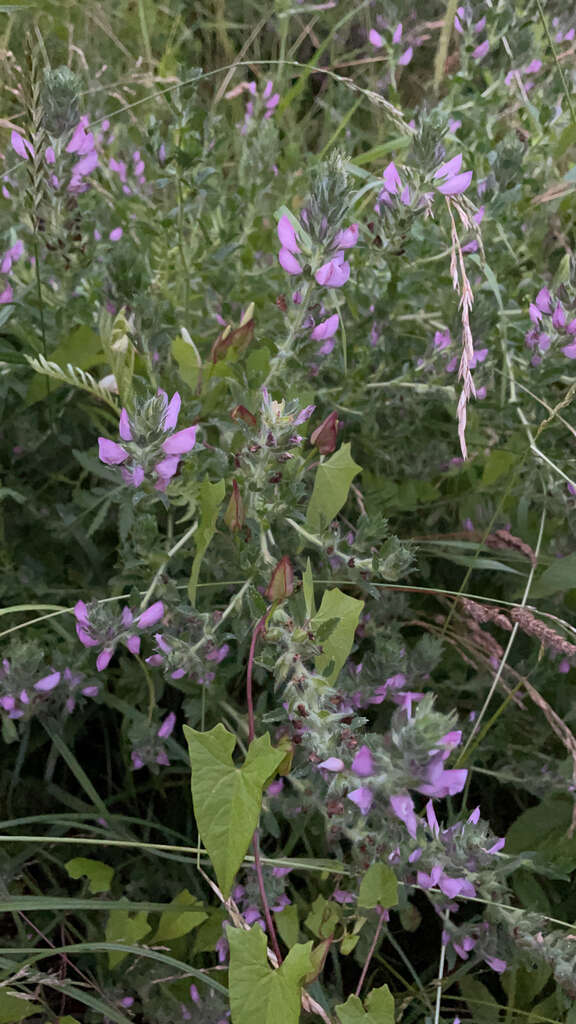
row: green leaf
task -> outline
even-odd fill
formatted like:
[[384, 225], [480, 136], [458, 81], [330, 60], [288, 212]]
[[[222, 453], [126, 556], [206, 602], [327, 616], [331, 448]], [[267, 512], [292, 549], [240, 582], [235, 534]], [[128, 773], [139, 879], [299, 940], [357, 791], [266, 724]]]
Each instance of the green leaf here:
[[273, 913], [276, 926], [282, 940], [289, 949], [296, 944], [298, 940], [300, 931], [298, 909], [295, 904], [290, 904], [281, 911]]
[[114, 873], [114, 869], [108, 865], [100, 861], [87, 858], [73, 858], [64, 865], [70, 877], [76, 879], [84, 876], [89, 879], [89, 891], [95, 894], [109, 891]]
[[227, 936], [230, 948], [230, 1000], [233, 1024], [298, 1024], [300, 1017], [302, 982], [304, 978], [313, 968], [311, 958], [312, 942], [293, 946], [279, 969], [272, 969], [267, 962], [267, 940], [265, 934], [257, 924], [249, 931], [227, 927]]
[[317, 470], [312, 494], [308, 508], [306, 523], [311, 530], [317, 532], [325, 530], [345, 504], [352, 481], [357, 474], [361, 472], [361, 468], [352, 458], [350, 452], [350, 443], [343, 445], [328, 459], [319, 466]]
[[556, 867], [562, 870], [571, 871], [576, 867], [576, 836], [570, 837], [569, 832], [572, 820], [573, 802], [563, 797], [556, 797], [542, 802], [538, 806], [530, 808], [519, 815], [508, 831], [506, 838], [506, 851], [511, 855], [518, 854], [527, 851], [538, 851], [538, 863]]
[[503, 476], [509, 474], [520, 458], [518, 454], [510, 451], [494, 449], [487, 458], [483, 471], [482, 484], [489, 486], [494, 483]]
[[5, 988], [0, 988], [0, 1024], [13, 1024], [34, 1013], [39, 1009], [38, 1004], [20, 996], [11, 993]]
[[182, 336], [178, 336], [172, 340], [171, 348], [172, 356], [176, 360], [181, 378], [192, 390], [196, 391], [202, 369], [195, 346], [186, 342]]
[[333, 935], [337, 925], [339, 924], [341, 915], [339, 906], [334, 902], [325, 899], [322, 895], [318, 895], [312, 904], [311, 909], [305, 920], [305, 924], [315, 936], [321, 939], [328, 938]]
[[247, 852], [259, 819], [263, 790], [285, 757], [285, 750], [273, 748], [268, 734], [259, 737], [250, 744], [244, 765], [237, 768], [232, 759], [236, 739], [221, 723], [208, 732], [199, 732], [184, 725], [184, 731], [189, 749], [191, 768], [191, 786], [195, 815], [200, 837], [210, 857], [221, 889], [226, 899], [229, 895], [235, 876]]
[[162, 914], [157, 930], [153, 937], [152, 942], [161, 942], [174, 940], [187, 934], [207, 920], [208, 916], [202, 904], [185, 888], [173, 899], [169, 905], [172, 909], [180, 905], [183, 909], [181, 913], [175, 913], [174, 910], [169, 910]]
[[483, 984], [471, 977], [467, 976], [460, 979], [459, 984], [463, 997], [467, 1004], [473, 1020], [479, 1024], [497, 1024], [500, 1020], [499, 1005], [490, 992]]
[[530, 593], [530, 597], [546, 597], [576, 587], [576, 554], [572, 554], [562, 558], [555, 559], [552, 565], [533, 583]]
[[361, 999], [352, 994], [345, 1003], [336, 1006], [336, 1011], [341, 1024], [394, 1024], [395, 1017], [394, 1008], [394, 1000], [387, 985], [374, 989], [367, 996], [364, 1010]]
[[[145, 935], [150, 931], [147, 913], [143, 911], [132, 915], [127, 911], [115, 910], [110, 913], [106, 928], [105, 937], [108, 942], [116, 943], [123, 942], [129, 945], [135, 945]], [[123, 961], [128, 954], [117, 950], [108, 952], [109, 964], [111, 969]]]
[[[62, 367], [66, 367], [68, 363], [83, 370], [87, 370], [96, 365], [105, 363], [106, 359], [101, 340], [98, 334], [88, 326], [80, 326], [71, 332], [63, 342], [50, 352], [49, 357], [50, 361], [55, 363]], [[39, 377], [34, 377], [29, 386], [26, 398], [26, 404], [30, 405], [44, 398], [49, 390], [53, 390], [60, 386], [58, 382]]]
[[219, 510], [225, 495], [225, 481], [221, 480], [214, 484], [205, 479], [201, 485], [198, 503], [200, 515], [199, 526], [195, 536], [196, 540], [196, 550], [188, 586], [188, 595], [191, 605], [195, 605], [197, 585], [202, 561], [216, 529], [216, 522]]
[[315, 613], [314, 582], [310, 559], [308, 557], [305, 571], [302, 578], [303, 590], [307, 617], [312, 618]]
[[333, 661], [333, 667], [328, 678], [330, 682], [334, 682], [352, 650], [355, 632], [364, 606], [364, 602], [345, 594], [337, 588], [324, 592], [319, 611], [312, 621], [311, 628], [316, 631], [322, 624], [332, 620], [338, 620], [327, 638], [322, 641], [323, 652], [316, 658], [315, 667], [318, 672], [322, 672]]
[[361, 883], [358, 898], [358, 906], [366, 908], [371, 908], [379, 906], [385, 909], [396, 906], [398, 902], [398, 886], [396, 877], [393, 870], [386, 864], [382, 862], [373, 863], [363, 877]]

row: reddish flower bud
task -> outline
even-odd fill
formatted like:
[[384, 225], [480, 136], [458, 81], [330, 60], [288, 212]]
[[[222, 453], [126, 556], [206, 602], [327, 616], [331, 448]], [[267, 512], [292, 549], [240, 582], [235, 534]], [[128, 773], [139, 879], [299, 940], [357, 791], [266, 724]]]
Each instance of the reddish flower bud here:
[[338, 415], [336, 410], [328, 415], [325, 419], [312, 433], [310, 439], [310, 443], [318, 448], [319, 454], [324, 455], [329, 454], [335, 451], [337, 445], [338, 431], [339, 426]]
[[244, 505], [236, 479], [233, 479], [232, 494], [224, 516], [224, 521], [232, 533], [241, 529], [245, 522], [245, 510]]
[[252, 427], [257, 427], [257, 422], [256, 417], [245, 407], [242, 405], [238, 405], [231, 411], [231, 416], [235, 421], [240, 419], [248, 425]]
[[273, 571], [269, 584], [265, 592], [265, 597], [270, 601], [276, 601], [283, 600], [291, 595], [294, 589], [294, 578], [293, 569], [288, 557], [284, 556], [278, 563]]

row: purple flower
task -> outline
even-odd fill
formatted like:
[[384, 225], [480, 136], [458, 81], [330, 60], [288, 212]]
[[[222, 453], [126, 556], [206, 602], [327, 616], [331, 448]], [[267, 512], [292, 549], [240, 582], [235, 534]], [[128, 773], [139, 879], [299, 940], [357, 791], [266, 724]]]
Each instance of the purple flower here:
[[401, 55], [398, 59], [397, 63], [401, 66], [407, 66], [411, 62], [413, 55], [413, 47], [409, 46]]
[[373, 760], [371, 750], [364, 744], [357, 752], [352, 762], [351, 769], [355, 774], [361, 777], [367, 777], [373, 774]]
[[323, 769], [327, 771], [337, 773], [343, 771], [344, 767], [344, 762], [339, 758], [334, 757], [330, 757], [317, 765], [318, 768]]
[[347, 799], [348, 799], [357, 805], [364, 817], [368, 814], [373, 802], [373, 793], [368, 787], [360, 787], [347, 794]]
[[315, 276], [316, 281], [319, 285], [327, 287], [341, 287], [347, 282], [350, 276], [350, 264], [344, 260], [344, 251], [338, 251], [334, 256], [317, 270]]
[[18, 261], [23, 254], [24, 250], [24, 243], [19, 239], [14, 245], [7, 250], [2, 259], [0, 266], [0, 273], [5, 274], [10, 273], [13, 264]]
[[99, 451], [99, 459], [108, 465], [120, 465], [129, 457], [129, 453], [120, 445], [115, 442], [103, 437], [98, 437]]
[[61, 672], [54, 672], [37, 681], [34, 685], [34, 689], [41, 692], [49, 692], [55, 688], [59, 684], [61, 677]]
[[278, 222], [277, 231], [282, 248], [280, 250], [278, 257], [281, 267], [288, 273], [293, 275], [302, 273], [302, 267], [296, 258], [295, 254], [300, 252], [295, 230], [289, 218], [284, 214]]
[[157, 732], [157, 736], [161, 739], [165, 739], [170, 736], [174, 728], [176, 720], [176, 716], [174, 712], [170, 712], [160, 726]]
[[340, 230], [334, 238], [333, 247], [339, 250], [352, 248], [357, 244], [359, 235], [359, 228], [357, 222], [348, 227], [348, 228]]
[[485, 955], [484, 958], [485, 962], [496, 972], [500, 974], [504, 972], [507, 968], [507, 962], [499, 958]]
[[403, 26], [401, 22], [396, 26], [393, 34], [392, 39], [393, 44], [397, 44], [401, 41], [403, 32]]
[[85, 131], [88, 121], [84, 116], [77, 125], [69, 142], [66, 147], [66, 152], [82, 156], [90, 153], [95, 147], [95, 142], [93, 134]]
[[412, 838], [416, 838], [416, 833], [419, 822], [414, 810], [414, 804], [412, 799], [407, 792], [390, 797], [390, 806], [394, 815], [405, 824], [408, 831]]
[[34, 150], [30, 142], [16, 131], [12, 129], [11, 136], [11, 145], [13, 150], [21, 159], [28, 160], [30, 156], [34, 158]]
[[434, 185], [438, 191], [445, 195], [455, 195], [460, 194], [466, 190], [470, 184], [472, 179], [472, 171], [460, 173], [462, 162], [462, 154], [458, 155], [441, 165], [434, 173], [434, 180], [444, 179], [441, 184]]
[[370, 29], [368, 36], [369, 42], [376, 48], [381, 48], [384, 44], [384, 38], [374, 29]]
[[487, 55], [490, 49], [490, 44], [488, 39], [486, 39], [474, 49], [472, 55], [475, 60], [480, 61]]
[[121, 239], [123, 234], [123, 230], [122, 227], [117, 227], [110, 232], [108, 237], [110, 241], [115, 242]]
[[185, 454], [195, 446], [197, 427], [193, 426], [179, 431], [173, 434], [162, 443], [162, 449], [168, 455], [178, 455]]
[[326, 340], [332, 338], [338, 329], [339, 325], [339, 315], [336, 313], [316, 325], [311, 334], [311, 338], [315, 340]]
[[142, 613], [137, 620], [138, 627], [142, 629], [147, 628], [154, 625], [162, 619], [164, 615], [164, 606], [161, 601], [157, 601]]

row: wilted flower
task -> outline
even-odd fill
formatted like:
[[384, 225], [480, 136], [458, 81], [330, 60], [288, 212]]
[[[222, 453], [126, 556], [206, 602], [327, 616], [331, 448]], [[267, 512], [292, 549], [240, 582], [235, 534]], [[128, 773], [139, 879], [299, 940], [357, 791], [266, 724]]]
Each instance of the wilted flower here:
[[284, 600], [292, 594], [294, 590], [294, 578], [293, 569], [288, 556], [284, 556], [277, 564], [273, 571], [268, 585], [265, 591], [265, 597], [272, 602], [280, 601]]
[[310, 437], [310, 443], [317, 448], [321, 455], [330, 454], [335, 451], [337, 444], [339, 423], [337, 411], [332, 411], [325, 419], [313, 432]]

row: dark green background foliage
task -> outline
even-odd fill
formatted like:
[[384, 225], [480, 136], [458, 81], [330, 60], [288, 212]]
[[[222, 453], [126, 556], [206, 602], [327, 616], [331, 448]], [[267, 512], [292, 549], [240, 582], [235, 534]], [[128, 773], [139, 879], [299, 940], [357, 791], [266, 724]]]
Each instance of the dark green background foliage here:
[[[576, 140], [576, 17], [565, 4], [527, 0], [458, 3], [136, 0], [0, 5], [2, 79], [0, 237], [0, 630], [2, 637], [0, 783], [0, 1021], [179, 1023], [286, 1024], [297, 1022], [576, 1024], [575, 868], [576, 498], [574, 337]], [[177, 430], [197, 429], [164, 490], [155, 487], [168, 440], [160, 391], [182, 399]], [[358, 242], [344, 250], [351, 278], [336, 288], [317, 283], [315, 273], [340, 248], [337, 233], [358, 224]], [[138, 488], [98, 457], [98, 436], [129, 445], [127, 468], [144, 467]], [[441, 194], [436, 169], [459, 154], [473, 180], [454, 196]], [[299, 274], [289, 275], [278, 263], [279, 220], [297, 231]], [[463, 398], [468, 315], [474, 352], [463, 455]], [[469, 772], [448, 793], [429, 781], [449, 757], [447, 769]], [[85, 601], [95, 645], [81, 644], [72, 610]], [[381, 195], [392, 160], [408, 193]], [[136, 616], [161, 600], [154, 623], [120, 621], [126, 605]], [[71, 145], [80, 117], [93, 139], [81, 153]], [[413, 801], [417, 835], [393, 801]], [[121, 408], [130, 415], [132, 439], [117, 437]], [[353, 758], [365, 746], [371, 767], [355, 773]], [[338, 313], [334, 336], [311, 332]], [[90, 170], [73, 170], [89, 151], [99, 155]]]

